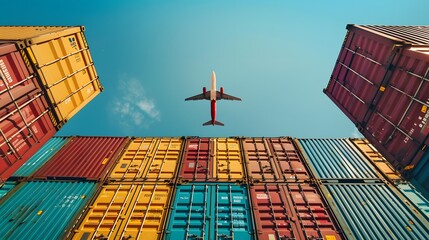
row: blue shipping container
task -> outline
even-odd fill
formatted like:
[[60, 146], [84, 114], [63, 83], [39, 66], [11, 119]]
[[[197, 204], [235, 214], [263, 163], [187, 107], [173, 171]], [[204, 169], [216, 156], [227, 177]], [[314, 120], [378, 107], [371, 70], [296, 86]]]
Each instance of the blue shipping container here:
[[429, 197], [429, 149], [428, 151], [427, 149], [425, 154], [417, 165], [413, 171], [414, 181], [416, 181], [425, 191], [425, 195], [428, 199]]
[[170, 213], [168, 225], [166, 233], [166, 239], [172, 240], [179, 239], [200, 239], [205, 240], [220, 239], [224, 240], [229, 239], [253, 239], [253, 227], [251, 213], [249, 206], [247, 187], [246, 185], [239, 185], [224, 183], [194, 183], [196, 184], [182, 185], [177, 186], [173, 205]]
[[28, 160], [12, 175], [12, 179], [13, 178], [27, 177], [31, 175], [37, 170], [45, 163], [68, 141], [69, 137], [55, 137], [51, 139]]
[[351, 239], [428, 239], [429, 235], [429, 224], [427, 220], [420, 215], [416, 215], [398, 196], [393, 190], [389, 188], [385, 183], [380, 184], [325, 184], [321, 185], [321, 189], [327, 197], [328, 202], [340, 223], [346, 236]]
[[2, 239], [59, 239], [64, 237], [69, 231], [68, 226], [71, 226], [71, 222], [77, 213], [81, 211], [91, 197], [96, 188], [96, 184], [92, 182], [59, 182], [38, 181], [34, 182], [28, 182], [21, 185], [14, 194], [8, 196], [3, 199], [0, 205], [0, 235]]
[[421, 192], [414, 187], [411, 183], [403, 183], [395, 185], [408, 200], [410, 202], [415, 205], [424, 216], [429, 220], [429, 201], [423, 196]]
[[298, 145], [306, 160], [309, 164], [316, 177], [320, 179], [375, 179], [379, 178], [376, 170], [372, 167], [368, 161], [353, 144], [350, 140], [346, 139], [298, 139]]
[[17, 185], [17, 182], [13, 181], [7, 181], [3, 183], [4, 184], [0, 186], [0, 199], [1, 199], [10, 191]]

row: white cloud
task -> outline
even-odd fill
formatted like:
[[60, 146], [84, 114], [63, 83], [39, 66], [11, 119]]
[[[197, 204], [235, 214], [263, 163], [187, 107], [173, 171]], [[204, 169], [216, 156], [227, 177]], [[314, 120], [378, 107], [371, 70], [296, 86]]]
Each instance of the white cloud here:
[[134, 78], [121, 77], [119, 82], [117, 91], [119, 94], [119, 96], [113, 99], [113, 111], [116, 117], [119, 118], [121, 125], [127, 128], [138, 127], [148, 127], [149, 123], [155, 121], [160, 121], [160, 112], [157, 108], [154, 100], [147, 96], [144, 90], [144, 88], [140, 81]]

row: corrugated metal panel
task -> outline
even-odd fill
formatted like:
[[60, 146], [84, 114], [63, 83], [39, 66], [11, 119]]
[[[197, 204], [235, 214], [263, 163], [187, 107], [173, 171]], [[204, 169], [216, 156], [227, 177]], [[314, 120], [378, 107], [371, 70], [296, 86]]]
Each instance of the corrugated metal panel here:
[[320, 179], [377, 179], [378, 177], [375, 169], [373, 168], [348, 139], [300, 139], [296, 141], [301, 150], [305, 158], [306, 158], [316, 177]]
[[423, 156], [421, 160], [415, 168], [413, 173], [414, 177], [414, 180], [419, 183], [418, 184], [422, 186], [428, 194], [428, 199], [429, 197], [429, 148], [426, 147], [425, 152], [426, 152]]
[[171, 240], [180, 239], [200, 239], [204, 240], [219, 239], [253, 239], [253, 229], [252, 218], [250, 214], [246, 185], [237, 185], [225, 183], [203, 183], [199, 184], [189, 184], [176, 186], [176, 194], [170, 215], [165, 236], [165, 239]]
[[264, 138], [246, 138], [242, 140], [242, 143], [247, 170], [248, 177], [251, 182], [274, 182], [282, 180], [279, 175], [279, 171], [276, 163], [277, 159], [274, 159], [274, 157], [270, 150], [270, 148]]
[[12, 177], [13, 178], [29, 177], [31, 175], [37, 170], [53, 156], [62, 146], [66, 144], [69, 138], [67, 137], [53, 137], [40, 149], [13, 174]]
[[188, 138], [185, 142], [184, 150], [181, 167], [179, 171], [178, 178], [182, 181], [208, 181], [212, 178], [213, 172], [212, 165], [213, 167], [213, 146], [208, 138]]
[[75, 178], [93, 180], [101, 180], [105, 178], [108, 171], [128, 142], [130, 138], [122, 137], [72, 137], [66, 145], [61, 148], [54, 156], [37, 171], [32, 175], [36, 178], [43, 179], [71, 179]]
[[365, 139], [351, 139], [351, 140], [360, 151], [366, 156], [368, 160], [370, 160], [383, 175], [389, 180], [393, 183], [394, 183], [402, 179], [401, 176], [381, 154]]
[[0, 179], [6, 179], [10, 176], [24, 163], [50, 138], [57, 132], [50, 118], [48, 107], [43, 96], [35, 90], [27, 95], [23, 96], [15, 101], [5, 106], [0, 109]]
[[266, 140], [271, 148], [275, 160], [278, 165], [279, 174], [283, 180], [288, 182], [303, 181], [309, 180], [310, 176], [305, 167], [303, 161], [300, 156], [298, 152], [299, 152], [294, 146], [292, 138], [281, 137], [283, 138], [267, 138]]
[[267, 183], [250, 186], [250, 193], [252, 201], [258, 239], [264, 240], [279, 239], [342, 239], [344, 238], [339, 227], [332, 221], [329, 211], [320, 194], [314, 185], [289, 183], [290, 184], [265, 184]]
[[104, 185], [98, 197], [96, 198], [89, 211], [75, 232], [73, 239], [155, 239], [161, 239], [163, 233], [165, 221], [171, 197], [172, 189], [169, 185], [142, 183], [138, 184], [130, 183], [114, 184]]
[[211, 139], [214, 145], [213, 178], [214, 179], [220, 181], [241, 181], [245, 180], [245, 176], [242, 156], [241, 155], [240, 145], [238, 139], [228, 138], [215, 138]]
[[403, 202], [398, 197], [386, 184], [324, 184], [322, 188], [332, 209], [340, 222], [347, 237], [351, 239], [426, 239], [429, 234], [429, 223], [423, 218], [416, 216], [410, 208]]
[[403, 183], [395, 185], [407, 199], [419, 209], [424, 216], [429, 220], [429, 201], [423, 196], [421, 192], [414, 187], [411, 183]]
[[71, 223], [76, 214], [81, 211], [96, 189], [96, 184], [89, 182], [49, 182], [37, 181], [22, 184], [20, 188], [13, 194], [3, 199], [0, 205], [0, 226], [0, 237], [7, 239], [59, 239], [67, 235]]
[[420, 45], [429, 45], [429, 26], [394, 26], [372, 25], [350, 25], [346, 27], [349, 29], [354, 27], [363, 29], [377, 33], [384, 37], [388, 37], [395, 41], [400, 41], [405, 44]]
[[13, 189], [17, 184], [17, 182], [13, 181], [7, 181], [1, 184], [0, 185], [0, 199], [1, 199]]
[[173, 181], [176, 173], [176, 168], [180, 159], [182, 140], [179, 138], [138, 138], [132, 140], [121, 157], [110, 175], [110, 179], [115, 180], [134, 180], [157, 181]]

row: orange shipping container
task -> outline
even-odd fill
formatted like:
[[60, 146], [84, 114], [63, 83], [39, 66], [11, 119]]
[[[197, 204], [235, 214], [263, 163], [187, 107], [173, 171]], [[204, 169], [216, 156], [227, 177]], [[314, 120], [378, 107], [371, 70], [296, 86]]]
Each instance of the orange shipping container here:
[[89, 50], [85, 37], [83, 33], [85, 27], [22, 27], [0, 26], [0, 41], [4, 41], [15, 42], [17, 46], [23, 49], [25, 53], [23, 57], [27, 59], [27, 67], [34, 69], [43, 84], [43, 88], [47, 95], [53, 108], [58, 121], [63, 123], [67, 121], [103, 90], [99, 80]]

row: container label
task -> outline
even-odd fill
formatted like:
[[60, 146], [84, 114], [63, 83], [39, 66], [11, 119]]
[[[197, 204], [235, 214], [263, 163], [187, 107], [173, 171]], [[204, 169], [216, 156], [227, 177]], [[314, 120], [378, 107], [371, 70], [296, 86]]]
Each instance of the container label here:
[[3, 60], [1, 58], [0, 61], [0, 86], [4, 86], [3, 80], [6, 80], [6, 82], [11, 83], [13, 82], [13, 80]]
[[257, 194], [257, 199], [268, 199], [268, 195], [266, 194]]
[[275, 234], [268, 234], [268, 240], [276, 240], [275, 236], [273, 235]]
[[188, 147], [188, 149], [197, 149], [198, 145], [196, 144], [190, 144]]
[[332, 235], [326, 235], [325, 238], [327, 240], [336, 240], [336, 237]]
[[194, 168], [195, 164], [196, 163], [190, 162], [192, 163], [189, 163], [188, 167], [190, 168]]

